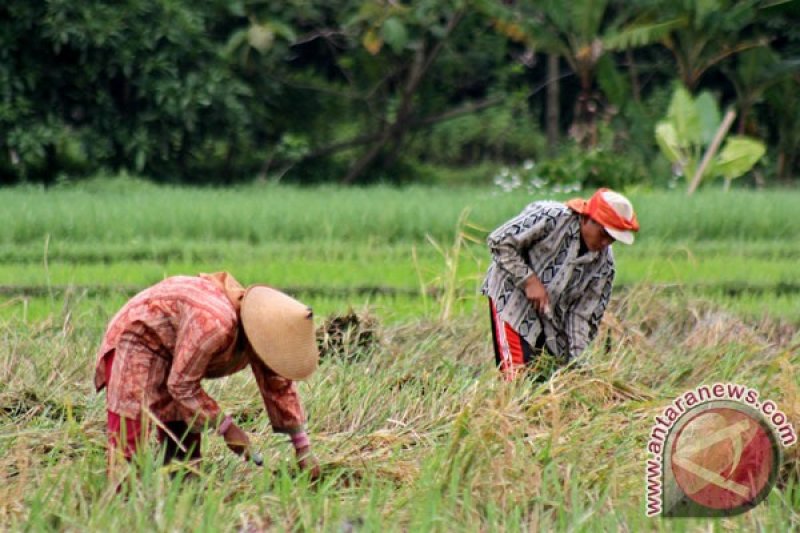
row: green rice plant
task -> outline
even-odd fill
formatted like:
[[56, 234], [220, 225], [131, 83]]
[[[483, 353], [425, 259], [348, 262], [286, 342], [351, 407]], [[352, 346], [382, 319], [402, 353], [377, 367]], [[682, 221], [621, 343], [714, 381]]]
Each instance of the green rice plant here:
[[[145, 247], [149, 242], [168, 241], [176, 243], [216, 241], [260, 243], [313, 241], [387, 243], [401, 242], [422, 243], [429, 234], [439, 242], [449, 239], [463, 209], [470, 208], [472, 222], [483, 228], [493, 228], [520, 212], [528, 202], [545, 199], [565, 199], [566, 195], [518, 190], [506, 193], [488, 188], [418, 187], [396, 188], [381, 186], [366, 188], [339, 189], [328, 186], [306, 188], [272, 185], [253, 185], [227, 189], [207, 189], [146, 186], [119, 190], [111, 180], [87, 189], [78, 185], [46, 190], [29, 187], [0, 189], [0, 199], [6, 207], [0, 215], [4, 231], [0, 238], [0, 245], [42, 243], [48, 234], [53, 247], [61, 243], [114, 243]], [[678, 191], [632, 191], [627, 191], [637, 209], [642, 227], [640, 241], [659, 240], [772, 240], [791, 239], [800, 233], [800, 222], [794, 214], [798, 192], [789, 190], [755, 191], [736, 190], [727, 195], [715, 190], [701, 191], [689, 201]]]

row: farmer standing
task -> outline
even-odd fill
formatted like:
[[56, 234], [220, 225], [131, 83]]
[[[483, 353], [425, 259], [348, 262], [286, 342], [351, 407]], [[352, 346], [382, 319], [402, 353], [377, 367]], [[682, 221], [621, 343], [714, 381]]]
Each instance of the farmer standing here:
[[616, 241], [631, 245], [639, 226], [631, 202], [620, 194], [604, 188], [598, 190], [588, 201], [578, 198], [565, 202], [543, 201], [531, 203], [521, 213], [492, 232], [487, 239], [492, 258], [481, 292], [489, 297], [492, 329], [496, 361], [506, 380], [511, 380], [526, 365], [531, 364], [544, 351], [551, 353], [563, 363], [571, 362], [581, 354], [595, 335], [610, 298], [615, 272], [614, 260], [610, 245]]
[[109, 465], [122, 458], [129, 460], [154, 431], [164, 449], [165, 461], [199, 458], [202, 432], [213, 427], [232, 451], [248, 459], [260, 460], [250, 449], [249, 438], [202, 388], [201, 379], [228, 376], [250, 366], [254, 375], [274, 431], [289, 434], [294, 445], [299, 466], [317, 478], [320, 470], [304, 427], [305, 416], [294, 381], [308, 378], [317, 367], [318, 357], [311, 309], [277, 290], [257, 285], [245, 289], [227, 272], [194, 277], [178, 276], [168, 278], [133, 297], [111, 320], [98, 353], [94, 382], [98, 391], [106, 387]]

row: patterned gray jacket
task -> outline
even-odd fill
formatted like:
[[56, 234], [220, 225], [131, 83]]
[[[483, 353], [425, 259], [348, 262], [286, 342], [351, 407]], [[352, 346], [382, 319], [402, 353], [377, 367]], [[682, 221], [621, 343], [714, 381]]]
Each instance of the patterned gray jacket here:
[[[533, 346], [543, 331], [548, 352], [568, 361], [578, 356], [596, 335], [598, 327], [609, 301], [615, 273], [614, 258], [610, 247], [598, 252], [587, 252], [580, 256], [580, 216], [565, 205], [554, 201], [540, 201], [528, 205], [521, 214], [502, 225], [490, 234], [487, 241], [493, 258], [480, 291], [494, 301], [498, 315]], [[534, 273], [547, 289], [550, 302], [550, 313], [546, 316], [537, 312], [524, 294], [525, 281]]]

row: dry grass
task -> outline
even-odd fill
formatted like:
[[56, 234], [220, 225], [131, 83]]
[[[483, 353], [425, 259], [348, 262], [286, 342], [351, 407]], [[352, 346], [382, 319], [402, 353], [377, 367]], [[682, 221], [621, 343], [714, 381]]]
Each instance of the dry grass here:
[[[117, 495], [104, 479], [103, 399], [91, 391], [92, 354], [103, 325], [99, 317], [81, 317], [82, 329], [68, 313], [28, 328], [16, 323], [1, 326], [3, 348], [0, 359], [0, 523], [11, 529], [98, 530], [191, 530], [258, 531], [270, 529], [378, 530], [614, 530], [669, 529], [708, 530], [708, 521], [669, 522], [643, 518], [645, 444], [654, 418], [675, 396], [702, 383], [729, 381], [749, 385], [777, 402], [796, 427], [800, 427], [799, 333], [789, 325], [773, 322], [748, 323], [719, 311], [705, 302], [671, 296], [641, 288], [617, 298], [590, 353], [588, 369], [559, 371], [543, 384], [524, 379], [507, 385], [496, 377], [484, 314], [443, 322], [420, 321], [386, 328], [369, 319], [369, 331], [381, 342], [365, 346], [351, 330], [344, 351], [332, 350], [314, 379], [300, 388], [310, 415], [310, 430], [326, 475], [316, 486], [294, 476], [286, 439], [271, 434], [252, 380], [246, 373], [208, 384], [208, 390], [251, 431], [269, 466], [259, 470], [239, 463], [213, 435], [205, 440], [205, 459], [193, 480], [179, 484], [147, 456], [127, 497]], [[797, 445], [787, 451], [782, 484], [764, 504], [747, 514], [718, 522], [722, 529], [788, 530], [800, 528]]]

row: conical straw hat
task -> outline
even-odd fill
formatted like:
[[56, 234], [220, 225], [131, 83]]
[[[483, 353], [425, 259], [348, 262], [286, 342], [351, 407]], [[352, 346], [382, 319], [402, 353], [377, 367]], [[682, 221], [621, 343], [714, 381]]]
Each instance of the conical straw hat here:
[[257, 355], [269, 368], [282, 377], [292, 380], [302, 380], [307, 378], [316, 370], [319, 357], [311, 308], [277, 290], [264, 286], [252, 286], [246, 291], [241, 304], [241, 319], [246, 336]]

